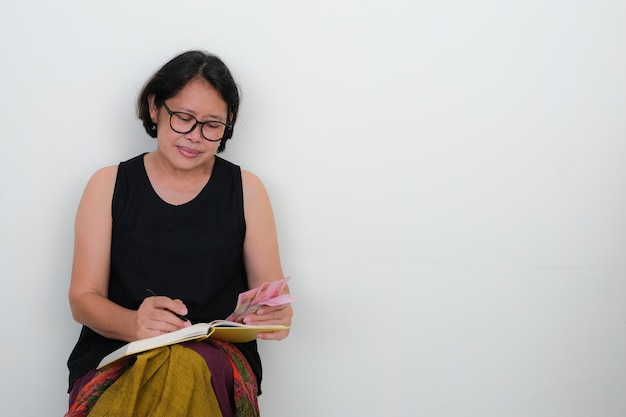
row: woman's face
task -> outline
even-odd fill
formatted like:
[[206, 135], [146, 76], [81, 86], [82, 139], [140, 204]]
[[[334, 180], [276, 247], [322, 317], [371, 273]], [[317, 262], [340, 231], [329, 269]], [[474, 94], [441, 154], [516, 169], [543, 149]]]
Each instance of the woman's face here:
[[205, 139], [201, 134], [201, 125], [197, 125], [190, 133], [178, 133], [171, 128], [170, 121], [170, 115], [165, 107], [166, 106], [173, 112], [183, 112], [193, 116], [200, 122], [213, 121], [227, 122], [227, 105], [215, 88], [201, 79], [194, 79], [187, 84], [177, 95], [165, 100], [165, 105], [157, 109], [154, 103], [154, 97], [149, 98], [151, 120], [157, 125], [157, 138], [158, 150], [176, 169], [189, 170], [199, 167], [212, 160], [221, 142], [212, 142]]

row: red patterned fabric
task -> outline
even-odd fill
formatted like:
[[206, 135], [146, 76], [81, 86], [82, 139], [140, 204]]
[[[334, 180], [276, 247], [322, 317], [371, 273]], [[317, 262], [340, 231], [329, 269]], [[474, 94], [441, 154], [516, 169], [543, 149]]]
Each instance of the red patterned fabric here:
[[87, 416], [92, 407], [103, 392], [127, 370], [133, 362], [134, 357], [126, 357], [107, 366], [97, 371], [92, 379], [82, 388], [74, 402], [64, 417], [83, 417]]
[[255, 417], [260, 415], [258, 404], [257, 382], [254, 374], [249, 364], [241, 352], [235, 347], [232, 344], [215, 340], [210, 340], [211, 343], [221, 348], [227, 355], [233, 369], [234, 381], [234, 392], [236, 416]]

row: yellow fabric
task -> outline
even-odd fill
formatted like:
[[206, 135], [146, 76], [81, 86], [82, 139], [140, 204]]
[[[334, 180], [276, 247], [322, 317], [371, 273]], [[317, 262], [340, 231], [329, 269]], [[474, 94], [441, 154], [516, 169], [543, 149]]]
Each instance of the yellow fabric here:
[[196, 352], [178, 345], [172, 345], [137, 354], [136, 363], [103, 393], [91, 410], [88, 417], [140, 417], [144, 416], [157, 417], [195, 417], [222, 416], [217, 399], [211, 385], [211, 373], [203, 358]]

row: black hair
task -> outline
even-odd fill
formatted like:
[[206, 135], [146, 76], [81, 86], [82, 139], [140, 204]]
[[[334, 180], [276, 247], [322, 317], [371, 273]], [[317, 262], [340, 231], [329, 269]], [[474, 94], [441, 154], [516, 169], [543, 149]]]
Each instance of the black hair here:
[[191, 81], [195, 79], [200, 79], [207, 82], [218, 91], [227, 106], [228, 114], [227, 129], [216, 152], [222, 152], [225, 148], [225, 142], [232, 137], [233, 130], [237, 117], [240, 100], [239, 90], [228, 68], [220, 58], [205, 51], [193, 50], [182, 53], [170, 60], [149, 79], [139, 94], [137, 102], [137, 113], [147, 133], [152, 137], [156, 138], [156, 130], [150, 116], [148, 96], [154, 95], [154, 101], [157, 108], [161, 107], [164, 101], [176, 95]]

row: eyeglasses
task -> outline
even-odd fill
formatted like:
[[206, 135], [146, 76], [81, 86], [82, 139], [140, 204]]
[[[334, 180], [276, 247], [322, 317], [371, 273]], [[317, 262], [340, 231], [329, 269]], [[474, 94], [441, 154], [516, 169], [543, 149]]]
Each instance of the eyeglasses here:
[[170, 117], [170, 126], [174, 132], [182, 134], [190, 133], [195, 129], [197, 125], [200, 125], [201, 134], [204, 139], [213, 142], [218, 142], [222, 140], [231, 126], [218, 120], [210, 120], [203, 122], [198, 121], [193, 115], [185, 112], [174, 112], [163, 102], [164, 106]]

